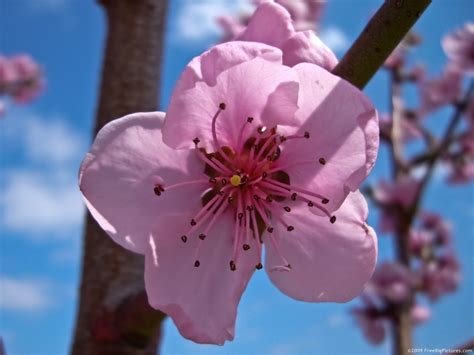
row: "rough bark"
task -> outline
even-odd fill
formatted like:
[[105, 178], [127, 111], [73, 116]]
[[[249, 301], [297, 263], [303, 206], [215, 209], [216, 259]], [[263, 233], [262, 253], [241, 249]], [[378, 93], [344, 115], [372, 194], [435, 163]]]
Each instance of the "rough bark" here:
[[[85, 225], [80, 298], [71, 353], [75, 355], [104, 354], [156, 354], [161, 332], [161, 324], [165, 315], [150, 308], [144, 292], [143, 271], [143, 256], [129, 252], [114, 243], [88, 213]], [[167, 0], [101, 0], [101, 4], [106, 14], [108, 29], [94, 133], [112, 120], [130, 113], [144, 111], [157, 111], [158, 105], [162, 52], [165, 19], [167, 4]]]

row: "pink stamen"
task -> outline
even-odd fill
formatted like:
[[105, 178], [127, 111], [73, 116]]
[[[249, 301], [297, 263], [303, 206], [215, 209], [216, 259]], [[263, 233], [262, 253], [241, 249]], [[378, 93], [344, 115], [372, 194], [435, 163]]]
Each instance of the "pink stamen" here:
[[217, 137], [216, 126], [217, 119], [219, 115], [225, 108], [226, 107], [224, 103], [220, 103], [219, 106], [219, 107], [216, 113], [213, 117], [212, 122], [212, 133], [215, 146], [215, 150], [217, 151], [221, 145], [219, 142]]
[[269, 186], [267, 183], [286, 189], [289, 191], [293, 191], [297, 192], [318, 198], [322, 200], [326, 200], [328, 199], [321, 195], [304, 189], [296, 186], [283, 183], [277, 181], [269, 178], [266, 178], [262, 183], [262, 185]]
[[214, 160], [214, 161], [210, 159], [202, 152], [197, 148], [196, 149], [198, 157], [202, 160], [202, 161], [210, 166], [219, 173], [223, 175], [225, 175], [229, 173], [229, 172], [224, 171], [218, 167], [215, 163], [216, 160]]

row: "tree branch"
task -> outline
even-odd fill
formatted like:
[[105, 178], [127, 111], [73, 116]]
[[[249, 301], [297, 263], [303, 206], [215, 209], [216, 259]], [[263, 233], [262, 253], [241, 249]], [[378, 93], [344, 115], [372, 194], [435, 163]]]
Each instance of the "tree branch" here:
[[[86, 220], [79, 306], [76, 322], [76, 327], [71, 351], [73, 355], [94, 354], [135, 355], [156, 355], [161, 333], [161, 323], [164, 318], [163, 313], [153, 310], [148, 304], [144, 290], [143, 271], [143, 256], [132, 253], [115, 244], [88, 214]], [[100, 2], [106, 12], [108, 25], [105, 54], [103, 62], [100, 94], [95, 125], [95, 133], [112, 120], [133, 112], [156, 111], [158, 107], [162, 49], [165, 17], [167, 5], [167, 0], [101, 0]]]
[[431, 0], [386, 0], [364, 29], [358, 38], [339, 63], [334, 69], [333, 73], [343, 78], [359, 88], [362, 89], [384, 63], [386, 59], [412, 27], [431, 2]]

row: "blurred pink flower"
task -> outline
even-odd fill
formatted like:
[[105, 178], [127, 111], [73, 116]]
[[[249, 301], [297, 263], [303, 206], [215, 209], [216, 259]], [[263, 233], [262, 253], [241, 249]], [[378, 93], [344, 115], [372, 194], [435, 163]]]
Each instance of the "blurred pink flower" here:
[[418, 325], [422, 324], [427, 321], [430, 317], [431, 316], [431, 312], [429, 308], [425, 305], [424, 305], [417, 304], [411, 307], [410, 313], [412, 322], [414, 325]]
[[150, 304], [168, 314], [174, 321], [182, 335], [197, 342], [221, 344], [233, 338], [237, 307], [242, 293], [254, 271], [262, 268], [262, 242], [266, 249], [265, 268], [272, 282], [283, 292], [296, 299], [312, 302], [345, 302], [359, 294], [373, 272], [377, 253], [375, 232], [366, 223], [368, 208], [363, 196], [356, 190], [374, 165], [378, 146], [378, 126], [376, 111], [363, 93], [347, 82], [316, 65], [305, 63], [292, 68], [282, 65], [281, 50], [263, 44], [247, 42], [227, 42], [213, 48], [191, 61], [180, 78], [171, 99], [168, 113], [136, 113], [111, 122], [100, 131], [80, 170], [80, 187], [90, 212], [114, 241], [128, 249], [146, 255], [145, 283]]
[[305, 62], [316, 64], [328, 70], [332, 70], [338, 61], [335, 55], [319, 38], [312, 30], [300, 31], [295, 30], [290, 13], [282, 6], [273, 2], [265, 1], [258, 6], [255, 12], [249, 20], [248, 24], [244, 31], [234, 39], [240, 41], [249, 41], [263, 43], [273, 46], [282, 50], [283, 54], [283, 64], [290, 66]]
[[[402, 130], [401, 138], [403, 142], [408, 142], [422, 137], [422, 134], [417, 126], [415, 120], [418, 118], [413, 118], [406, 116], [408, 115], [403, 115], [401, 121], [401, 132]], [[379, 121], [380, 127], [380, 131], [387, 136], [390, 136], [391, 134], [393, 123], [392, 119], [388, 114], [379, 115], [381, 116]]]
[[408, 208], [414, 202], [419, 188], [419, 181], [413, 177], [409, 176], [403, 176], [395, 182], [381, 181], [373, 188], [374, 199], [379, 203], [383, 205], [398, 205], [404, 208]]
[[466, 23], [463, 27], [456, 30], [445, 36], [442, 41], [443, 48], [454, 68], [462, 72], [474, 73], [474, 23]]
[[401, 303], [408, 299], [412, 291], [413, 284], [413, 280], [408, 269], [404, 266], [398, 263], [383, 262], [376, 270], [369, 284], [372, 291], [379, 297], [391, 303]]
[[421, 107], [420, 111], [425, 114], [442, 106], [452, 104], [456, 102], [461, 94], [462, 74], [457, 71], [451, 66], [446, 66], [439, 78], [429, 80], [425, 80], [420, 83]]
[[353, 309], [353, 314], [362, 330], [365, 337], [369, 342], [375, 345], [381, 344], [384, 341], [386, 333], [386, 318], [378, 316], [377, 313], [370, 309]]
[[44, 88], [44, 80], [42, 71], [39, 65], [28, 55], [23, 54], [7, 58], [0, 56], [0, 95], [9, 95], [18, 103], [24, 104], [29, 102], [38, 96]]
[[420, 269], [422, 286], [423, 291], [427, 293], [430, 298], [436, 299], [445, 293], [454, 292], [457, 288], [460, 281], [460, 266], [455, 256], [451, 252], [437, 257], [436, 259], [424, 265], [421, 271]]

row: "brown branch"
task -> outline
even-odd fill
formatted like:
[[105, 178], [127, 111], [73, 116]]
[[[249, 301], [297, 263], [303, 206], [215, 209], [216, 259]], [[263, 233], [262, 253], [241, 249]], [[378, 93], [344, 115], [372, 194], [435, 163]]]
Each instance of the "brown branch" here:
[[361, 89], [364, 88], [367, 83], [384, 63], [386, 59], [412, 27], [431, 2], [431, 0], [386, 0], [364, 29], [356, 41], [334, 69], [333, 73], [345, 79]]
[[[148, 305], [144, 291], [143, 272], [143, 256], [129, 252], [114, 243], [88, 214], [86, 220], [79, 307], [77, 315], [75, 332], [71, 352], [75, 355], [113, 354], [148, 355], [156, 354], [161, 332], [161, 323], [164, 317], [162, 313], [154, 310]], [[102, 0], [101, 3], [107, 15], [108, 28], [99, 99], [95, 127], [95, 133], [107, 123], [114, 119], [133, 112], [148, 111], [156, 111], [158, 107], [159, 85], [164, 24], [167, 5], [167, 0]]]

